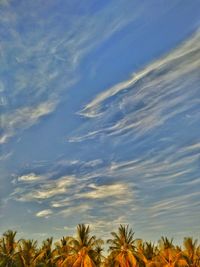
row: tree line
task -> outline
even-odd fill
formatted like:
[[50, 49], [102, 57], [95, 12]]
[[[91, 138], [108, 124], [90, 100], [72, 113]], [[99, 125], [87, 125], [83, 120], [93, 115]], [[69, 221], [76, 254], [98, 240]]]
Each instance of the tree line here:
[[108, 247], [107, 256], [105, 256], [105, 252], [103, 247], [105, 243], [102, 239], [98, 238], [90, 233], [90, 226], [80, 223], [77, 227], [77, 232], [75, 237], [71, 236], [62, 237], [59, 241], [53, 243], [53, 238], [48, 238], [39, 246], [37, 241], [29, 239], [22, 239], [16, 240], [16, 232], [11, 230], [4, 233], [0, 239], [0, 267], [146, 267], [200, 267], [200, 246], [197, 241], [190, 237], [184, 238], [182, 247], [174, 244], [172, 239], [165, 237], [161, 237], [157, 244], [150, 242], [146, 242], [140, 239], [135, 239], [133, 230], [127, 225], [120, 225], [116, 232], [111, 232], [111, 238], [106, 241]]

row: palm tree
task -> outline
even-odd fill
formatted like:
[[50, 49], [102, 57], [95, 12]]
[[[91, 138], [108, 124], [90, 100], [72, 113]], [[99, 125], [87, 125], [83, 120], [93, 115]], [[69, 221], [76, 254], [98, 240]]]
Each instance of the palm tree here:
[[77, 228], [77, 238], [71, 238], [71, 240], [69, 243], [73, 249], [70, 254], [67, 258], [63, 263], [63, 266], [70, 267], [95, 267], [95, 261], [97, 253], [95, 250], [95, 245], [97, 241], [95, 236], [90, 236], [90, 228], [84, 224], [79, 224]]
[[163, 267], [189, 267], [188, 263], [187, 262], [183, 256], [182, 252], [180, 249], [180, 248], [174, 246], [173, 243], [173, 239], [170, 240], [166, 237], [162, 237], [160, 241], [159, 240], [160, 246], [160, 251], [159, 255], [160, 261]]
[[28, 240], [22, 239], [19, 241], [18, 248], [18, 261], [19, 261], [18, 265], [21, 267], [31, 267], [35, 266], [35, 259], [37, 248], [37, 241], [32, 240]]
[[168, 239], [167, 237], [163, 237], [163, 235], [159, 241], [160, 248], [161, 250], [170, 249], [174, 248], [173, 239], [174, 238]]
[[93, 257], [95, 264], [96, 267], [100, 267], [101, 266], [103, 261], [105, 258], [102, 253], [103, 253], [103, 249], [102, 245], [104, 244], [104, 241], [100, 239], [97, 239], [95, 243], [94, 252], [93, 251], [93, 255], [92, 259]]
[[135, 240], [133, 231], [129, 227], [128, 225], [120, 225], [117, 232], [111, 232], [112, 238], [107, 241], [109, 245], [109, 254], [106, 258], [102, 255], [103, 247], [102, 249], [103, 242], [102, 240], [90, 235], [90, 227], [80, 223], [77, 228], [77, 237], [64, 237], [53, 246], [53, 239], [49, 238], [43, 241], [41, 248], [37, 249], [37, 241], [21, 239], [16, 242], [16, 232], [10, 230], [4, 233], [2, 237], [0, 237], [0, 267], [104, 267], [188, 267], [200, 267], [200, 247], [197, 240], [194, 240], [190, 237], [185, 238], [183, 243], [184, 247], [174, 245], [173, 240], [163, 236], [156, 247], [152, 242], [144, 242], [141, 240]]
[[53, 239], [52, 237], [50, 238], [48, 238], [44, 241], [43, 242], [41, 249], [39, 250], [34, 259], [34, 262], [38, 263], [35, 265], [38, 267], [54, 267], [56, 266], [54, 262], [54, 258], [55, 250], [52, 249], [52, 245]]
[[137, 247], [137, 251], [141, 260], [142, 259], [143, 263], [144, 261], [145, 266], [150, 267], [159, 267], [160, 265], [160, 264], [156, 259], [158, 254], [158, 250], [157, 246], [156, 246], [151, 242], [142, 242], [142, 240], [139, 240], [138, 243]]
[[71, 252], [73, 252], [73, 246], [72, 248], [69, 244], [69, 242], [73, 239], [69, 237], [62, 237], [62, 239], [58, 242], [55, 243], [55, 258], [56, 266], [61, 267], [59, 266], [63, 266], [64, 261], [68, 258], [67, 257], [71, 255]]
[[189, 265], [189, 266], [193, 267], [197, 267], [200, 266], [200, 246], [197, 246], [198, 242], [198, 240], [194, 240], [190, 237], [186, 237], [188, 238], [184, 238], [184, 242], [183, 242], [185, 250], [184, 249], [184, 254]]
[[137, 262], [139, 261], [139, 258], [135, 250], [135, 241], [133, 237], [134, 233], [131, 228], [130, 230], [128, 225], [123, 226], [122, 224], [118, 229], [118, 233], [112, 232], [111, 234], [113, 237], [113, 239], [109, 239], [107, 242], [110, 246], [109, 247], [109, 251], [111, 252], [108, 259], [108, 264], [110, 264], [110, 266], [121, 267], [133, 267], [137, 266]]
[[17, 247], [17, 243], [15, 240], [16, 232], [11, 230], [9, 230], [3, 234], [3, 237], [1, 241], [0, 248], [0, 266], [5, 267], [11, 267], [9, 266], [15, 267], [16, 265], [16, 256], [17, 250], [16, 252]]

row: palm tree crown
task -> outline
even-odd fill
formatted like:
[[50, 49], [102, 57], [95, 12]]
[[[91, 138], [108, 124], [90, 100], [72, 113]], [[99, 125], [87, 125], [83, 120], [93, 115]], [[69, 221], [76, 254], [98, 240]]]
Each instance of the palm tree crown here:
[[157, 245], [150, 242], [144, 242], [140, 239], [135, 240], [133, 230], [127, 225], [120, 225], [116, 232], [111, 232], [111, 238], [107, 240], [109, 246], [108, 251], [109, 253], [106, 258], [103, 254], [102, 256], [104, 242], [100, 239], [97, 239], [95, 235], [91, 235], [89, 225], [79, 224], [77, 227], [77, 232], [76, 237], [68, 236], [63, 237], [61, 240], [53, 244], [53, 238], [48, 238], [38, 247], [37, 241], [24, 239], [16, 240], [16, 232], [10, 230], [4, 233], [0, 238], [0, 267], [200, 267], [200, 246], [197, 240], [190, 237], [184, 238], [183, 247], [174, 245], [173, 240], [162, 236]]

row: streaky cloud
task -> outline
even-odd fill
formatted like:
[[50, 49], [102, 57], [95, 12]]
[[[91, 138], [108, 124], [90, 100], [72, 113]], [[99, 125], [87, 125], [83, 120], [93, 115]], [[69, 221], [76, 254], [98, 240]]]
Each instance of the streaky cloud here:
[[30, 174], [23, 175], [18, 177], [17, 180], [19, 182], [29, 182], [27, 183], [31, 182], [34, 182], [39, 181], [45, 178], [43, 176], [37, 175], [34, 173], [28, 173]]
[[[2, 9], [0, 19], [3, 28], [8, 34], [2, 38], [1, 56], [1, 65], [6, 74], [4, 79], [0, 85], [0, 89], [3, 93], [1, 99], [4, 106], [6, 106], [2, 113], [2, 128], [4, 133], [0, 138], [0, 143], [5, 144], [21, 129], [25, 130], [38, 122], [37, 118], [43, 116], [37, 113], [44, 113], [45, 105], [52, 99], [57, 98], [58, 102], [62, 99], [62, 94], [79, 81], [81, 75], [78, 70], [83, 59], [117, 32], [121, 30], [131, 22], [136, 21], [145, 10], [136, 5], [135, 8], [138, 12], [133, 15], [130, 9], [124, 10], [121, 15], [117, 15], [118, 10], [121, 10], [122, 3], [120, 3], [110, 10], [100, 10], [90, 17], [81, 16], [76, 21], [69, 19], [74, 14], [62, 14], [61, 23], [55, 19], [59, 12], [56, 8], [54, 16], [43, 18], [40, 13], [40, 2], [36, 2], [33, 6], [31, 2], [21, 3], [17, 6], [17, 11], [13, 11], [12, 4], [9, 0], [2, 0], [1, 5]], [[29, 27], [24, 26], [24, 31], [20, 32], [20, 25], [24, 23], [23, 19], [29, 15]], [[102, 22], [102, 18], [109, 22], [105, 28]], [[31, 25], [35, 25], [38, 31], [33, 31]], [[31, 10], [35, 14], [30, 17], [28, 11]], [[67, 25], [65, 31], [62, 30], [63, 25]], [[51, 3], [48, 3], [45, 8], [51, 7]], [[20, 12], [25, 7], [26, 12]], [[27, 120], [29, 116], [32, 123]], [[6, 94], [4, 88], [8, 88]], [[53, 113], [57, 105], [52, 109]], [[9, 76], [12, 71], [12, 78]], [[67, 9], [68, 4], [65, 4]], [[7, 84], [10, 84], [9, 89]], [[10, 121], [9, 125], [6, 124]]]
[[60, 177], [59, 179], [55, 180], [50, 180], [44, 179], [46, 180], [36, 179], [39, 177], [37, 176], [30, 175], [20, 176], [20, 180], [18, 179], [19, 183], [21, 181], [26, 181], [32, 179], [34, 182], [33, 177], [37, 183], [38, 184], [33, 184], [33, 186], [32, 187], [28, 186], [23, 186], [23, 188], [19, 187], [16, 187], [14, 191], [11, 195], [11, 198], [13, 198], [19, 201], [25, 202], [28, 201], [37, 201], [37, 202], [41, 200], [49, 199], [56, 196], [66, 194], [69, 189], [76, 181], [73, 177], [68, 176]]
[[57, 104], [57, 102], [54, 98], [54, 100], [44, 102], [39, 104], [35, 106], [29, 106], [17, 109], [13, 112], [8, 112], [1, 115], [1, 128], [3, 129], [4, 133], [2, 137], [0, 139], [0, 143], [5, 143], [9, 140], [8, 139], [15, 135], [16, 133], [30, 127], [35, 124], [43, 117], [48, 115], [54, 111]]
[[88, 211], [92, 208], [91, 205], [85, 204], [81, 204], [79, 205], [72, 207], [74, 206], [70, 206], [70, 207], [66, 209], [62, 209], [58, 214], [64, 217], [69, 217], [71, 214], [71, 216], [75, 214], [83, 214]]
[[85, 193], [79, 194], [80, 199], [81, 198], [98, 199], [102, 198], [105, 199], [105, 198], [114, 196], [117, 197], [122, 197], [124, 194], [124, 198], [129, 192], [128, 187], [128, 185], [124, 184], [121, 183], [121, 184], [102, 185], [98, 186], [94, 184], [90, 184], [89, 187], [91, 190]]
[[[92, 101], [88, 104], [85, 107], [80, 113], [82, 115], [88, 117], [94, 117], [102, 115], [105, 111], [101, 112], [101, 108], [105, 101], [121, 92], [125, 90], [127, 91], [131, 89], [138, 81], [146, 77], [153, 72], [157, 72], [162, 71], [164, 75], [166, 73], [163, 78], [169, 78], [168, 82], [170, 82], [181, 77], [181, 76], [191, 72], [198, 69], [200, 64], [198, 55], [200, 35], [200, 31], [193, 35], [191, 39], [164, 58], [154, 62], [142, 70], [137, 73], [134, 73], [132, 77], [128, 80], [120, 83], [107, 90], [99, 95]], [[167, 82], [158, 76], [158, 81], [156, 80], [157, 76], [153, 82], [156, 83]], [[149, 88], [148, 84], [140, 91], [151, 90], [154, 88]], [[136, 94], [136, 97], [139, 97], [139, 95]]]
[[132, 140], [140, 138], [157, 128], [160, 128], [174, 118], [182, 115], [182, 120], [196, 120], [198, 114], [192, 111], [200, 105], [199, 96], [199, 90], [198, 86], [199, 80], [200, 57], [199, 54], [200, 32], [198, 31], [188, 40], [166, 56], [154, 62], [135, 74], [128, 80], [115, 85], [97, 96], [80, 111], [80, 115], [88, 118], [88, 121], [73, 134], [68, 140], [70, 142], [82, 142], [88, 139], [100, 138], [102, 136], [121, 138], [126, 137], [132, 134]]
[[36, 213], [36, 217], [44, 217], [48, 218], [48, 216], [52, 215], [53, 211], [52, 213], [52, 210], [48, 209], [44, 210], [42, 210]]

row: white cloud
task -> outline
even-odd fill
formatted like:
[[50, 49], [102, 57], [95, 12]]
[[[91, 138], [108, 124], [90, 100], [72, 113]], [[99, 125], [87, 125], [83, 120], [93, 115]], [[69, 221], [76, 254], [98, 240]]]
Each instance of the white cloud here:
[[7, 142], [7, 140], [13, 135], [10, 133], [6, 133], [0, 136], [0, 144], [3, 144]]
[[1, 144], [6, 143], [9, 139], [10, 138], [15, 135], [17, 131], [21, 131], [30, 127], [39, 121], [39, 119], [53, 112], [54, 111], [57, 104], [57, 100], [54, 99], [54, 100], [41, 103], [35, 106], [29, 106], [17, 109], [13, 112], [11, 112], [5, 113], [1, 115], [1, 126], [4, 130], [4, 135], [0, 137], [0, 142]]
[[61, 216], [66, 217], [71, 216], [69, 215], [77, 216], [81, 214], [83, 214], [88, 211], [92, 208], [91, 205], [89, 205], [85, 203], [83, 204], [81, 204], [77, 206], [71, 206], [66, 209], [62, 209], [59, 213]]
[[[108, 9], [101, 9], [93, 15], [87, 16], [79, 16], [79, 20], [67, 20], [65, 32], [61, 32], [61, 25], [56, 22], [56, 28], [50, 25], [54, 24], [57, 12], [52, 16], [44, 19], [36, 10], [40, 10], [40, 3], [34, 4], [34, 8], [29, 7], [31, 3], [26, 2], [24, 6], [25, 10], [31, 10], [30, 19], [30, 24], [33, 19], [38, 32], [30, 31], [20, 34], [18, 31], [16, 22], [22, 22], [26, 13], [21, 16], [21, 12], [13, 12], [12, 6], [8, 0], [1, 0], [7, 7], [1, 15], [0, 20], [8, 31], [9, 38], [4, 38], [1, 51], [2, 57], [1, 63], [5, 68], [8, 73], [12, 72], [13, 79], [9, 82], [10, 85], [7, 91], [8, 101], [7, 107], [10, 112], [2, 112], [2, 126], [5, 131], [5, 135], [1, 139], [1, 144], [6, 142], [19, 131], [25, 130], [38, 122], [38, 119], [54, 111], [56, 107], [55, 98], [58, 104], [62, 93], [72, 86], [79, 80], [80, 76], [78, 69], [83, 58], [118, 31], [122, 30], [126, 25], [140, 17], [139, 15], [144, 11], [141, 7], [134, 6], [137, 11], [133, 15], [129, 8], [125, 9], [120, 9], [120, 3], [110, 10]], [[13, 43], [12, 54], [10, 51], [10, 37]], [[46, 27], [50, 27], [51, 31], [46, 31]], [[115, 13], [120, 10], [120, 16]], [[105, 27], [104, 22], [109, 21]], [[74, 15], [70, 13], [69, 18]], [[16, 104], [16, 99], [20, 100]], [[2, 85], [2, 91], [4, 86]]]
[[131, 194], [130, 193], [129, 186], [126, 184], [122, 184], [121, 182], [120, 184], [102, 185], [98, 185], [98, 186], [94, 184], [90, 184], [88, 188], [93, 189], [88, 192], [78, 194], [80, 198], [97, 199], [104, 199], [110, 197], [116, 197], [116, 198], [126, 197]]
[[17, 180], [20, 182], [31, 182], [40, 181], [44, 179], [44, 177], [39, 175], [37, 175], [34, 173], [30, 173], [25, 175], [19, 176]]
[[195, 143], [191, 145], [186, 146], [182, 148], [181, 152], [188, 152], [195, 151], [200, 149], [200, 142], [196, 142], [198, 143]]
[[[165, 78], [170, 78], [171, 82], [181, 76], [198, 68], [200, 64], [199, 58], [194, 55], [194, 58], [190, 54], [198, 51], [199, 47], [199, 43], [200, 33], [198, 32], [194, 37], [185, 44], [169, 54], [169, 55], [149, 65], [145, 68], [137, 73], [134, 73], [132, 77], [128, 80], [115, 85], [111, 88], [100, 94], [92, 101], [88, 104], [85, 107], [80, 113], [82, 115], [87, 117], [93, 117], [101, 115], [102, 113], [98, 111], [101, 107], [104, 101], [111, 97], [116, 95], [120, 92], [126, 90], [130, 90], [133, 85], [139, 80], [145, 77], [149, 74], [154, 71], [164, 70], [166, 69], [168, 77]], [[158, 80], [152, 80], [152, 84], [157, 83], [158, 86], [160, 82], [168, 82], [163, 80], [158, 77]], [[143, 90], [152, 89], [148, 85], [143, 88]], [[173, 68], [173, 71], [167, 71], [170, 66]], [[177, 65], [178, 69], [174, 69], [174, 65]], [[184, 61], [185, 65], [181, 66], [182, 61]], [[139, 94], [135, 96], [139, 97]], [[151, 85], [151, 80], [150, 84]]]
[[145, 153], [144, 155], [128, 161], [111, 162], [110, 166], [108, 169], [108, 173], [116, 177], [134, 177], [134, 183], [143, 184], [144, 187], [152, 185], [156, 183], [157, 187], [164, 187], [168, 185], [171, 185], [177, 182], [182, 183], [189, 183], [188, 179], [184, 181], [182, 180], [189, 176], [190, 180], [197, 178], [195, 172], [199, 159], [199, 155], [198, 150], [196, 146], [187, 146], [179, 148], [173, 145], [168, 145], [170, 146], [164, 148], [161, 152], [151, 155], [151, 151]]
[[53, 214], [53, 211], [49, 209], [45, 209], [47, 210], [43, 210], [36, 213], [36, 216], [39, 217], [47, 217]]
[[55, 107], [56, 107], [57, 101], [53, 100], [55, 101], [50, 101], [44, 102], [32, 107], [28, 106], [20, 109], [16, 109], [14, 113], [10, 113], [3, 115], [2, 116], [2, 127], [6, 129], [14, 130], [16, 128], [21, 128], [21, 127], [25, 128], [29, 127], [34, 124], [42, 117], [49, 114], [54, 111]]
[[2, 155], [0, 157], [0, 161], [2, 161], [6, 160], [12, 156], [13, 152], [12, 151], [4, 154], [2, 152]]
[[61, 208], [66, 206], [70, 206], [71, 205], [71, 201], [74, 200], [70, 197], [66, 198], [65, 198], [61, 200], [57, 201], [53, 201], [51, 202], [51, 206], [55, 208]]
[[96, 160], [89, 161], [84, 163], [84, 166], [87, 167], [94, 167], [99, 165], [103, 163], [103, 160], [101, 159], [94, 159]]
[[119, 137], [131, 135], [131, 140], [135, 140], [156, 129], [160, 128], [173, 118], [184, 114], [183, 118], [187, 118], [192, 110], [199, 105], [198, 91], [200, 60], [199, 52], [200, 42], [200, 32], [198, 32], [185, 43], [180, 46], [166, 56], [153, 62], [143, 69], [135, 74], [129, 79], [113, 86], [98, 95], [80, 111], [80, 115], [91, 118], [82, 128], [78, 129], [75, 133], [69, 140], [71, 142], [79, 142], [101, 136], [114, 136]]
[[107, 214], [109, 215], [105, 218], [96, 218], [95, 216], [91, 216], [90, 219], [90, 226], [92, 231], [96, 231], [94, 232], [101, 236], [101, 238], [105, 238], [107, 239], [110, 233], [110, 232], [117, 231], [118, 228], [120, 224], [124, 225], [128, 224], [129, 220], [127, 217], [123, 216], [114, 216], [113, 218], [112, 214]]
[[44, 184], [44, 179], [40, 179], [39, 176], [36, 176], [31, 174], [29, 175], [21, 176], [20, 181], [37, 181], [38, 183], [39, 184], [34, 187], [25, 187], [24, 185], [23, 189], [18, 187], [15, 190], [12, 194], [12, 197], [15, 197], [17, 200], [22, 201], [34, 201], [47, 200], [53, 197], [65, 194], [68, 192], [70, 187], [76, 183], [75, 177], [71, 176], [63, 176], [56, 180], [49, 180], [45, 179], [45, 183]]

